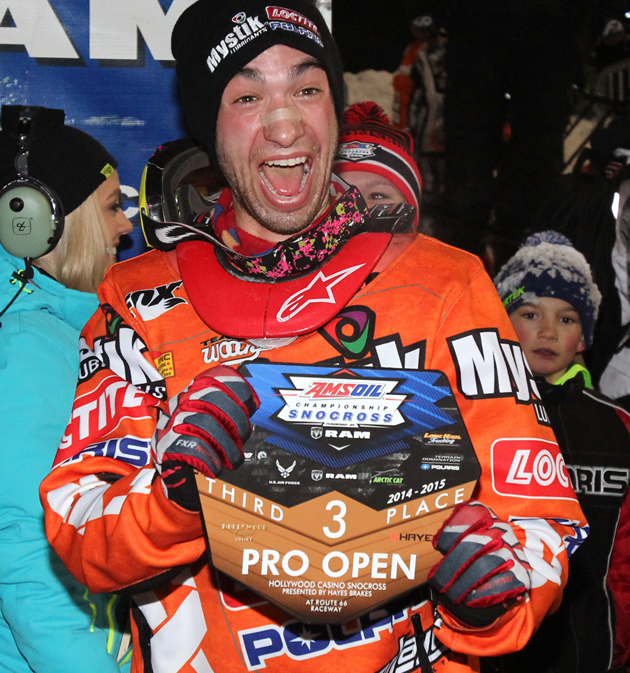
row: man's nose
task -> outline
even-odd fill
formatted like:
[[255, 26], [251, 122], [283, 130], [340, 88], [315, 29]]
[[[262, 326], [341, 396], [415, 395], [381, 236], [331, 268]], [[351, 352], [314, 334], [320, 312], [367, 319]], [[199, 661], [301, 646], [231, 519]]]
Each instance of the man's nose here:
[[272, 110], [265, 113], [262, 120], [264, 136], [266, 140], [276, 143], [283, 147], [289, 147], [299, 138], [304, 135], [304, 126], [300, 112], [294, 107], [281, 107]]

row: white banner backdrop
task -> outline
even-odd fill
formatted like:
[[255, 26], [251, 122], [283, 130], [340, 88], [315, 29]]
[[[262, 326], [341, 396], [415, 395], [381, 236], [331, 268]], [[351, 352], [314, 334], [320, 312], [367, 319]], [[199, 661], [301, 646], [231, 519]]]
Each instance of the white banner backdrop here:
[[[138, 226], [137, 192], [143, 169], [149, 157], [161, 143], [188, 135], [179, 103], [170, 44], [171, 31], [179, 16], [195, 0], [0, 0], [0, 104], [29, 104], [65, 109], [67, 123], [88, 132], [102, 142], [119, 161], [127, 216]], [[132, 247], [121, 252], [121, 258], [132, 256], [144, 250], [144, 241], [139, 227], [134, 226]], [[318, 0], [318, 4], [330, 26], [331, 16], [331, 0]]]

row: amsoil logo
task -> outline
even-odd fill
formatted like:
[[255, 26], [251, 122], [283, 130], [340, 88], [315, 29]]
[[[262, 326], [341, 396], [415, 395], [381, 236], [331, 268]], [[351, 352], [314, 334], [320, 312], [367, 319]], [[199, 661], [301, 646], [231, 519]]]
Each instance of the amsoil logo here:
[[395, 380], [340, 377], [321, 377], [292, 375], [290, 379], [295, 388], [281, 389], [277, 391], [284, 401], [284, 407], [278, 412], [278, 418], [287, 422], [310, 424], [317, 422], [323, 425], [344, 428], [355, 428], [361, 426], [398, 426], [406, 421], [398, 409], [407, 398], [405, 394], [397, 394], [393, 392], [399, 382]]
[[564, 459], [557, 444], [546, 440], [531, 438], [510, 438], [496, 440], [491, 447], [492, 483], [494, 491], [501, 495], [524, 498], [545, 499], [550, 498], [576, 500]]

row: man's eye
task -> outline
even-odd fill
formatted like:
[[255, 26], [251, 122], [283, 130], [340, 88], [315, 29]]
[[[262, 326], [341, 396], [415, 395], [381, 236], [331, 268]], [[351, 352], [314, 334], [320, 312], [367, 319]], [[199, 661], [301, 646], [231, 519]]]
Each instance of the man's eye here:
[[311, 96], [316, 94], [319, 93], [320, 89], [316, 87], [306, 87], [303, 89], [299, 91], [300, 95], [305, 96]]
[[245, 95], [236, 99], [235, 103], [248, 103], [253, 102], [257, 100], [257, 97], [253, 95]]
[[386, 199], [390, 198], [390, 196], [384, 193], [380, 192], [372, 192], [369, 197], [370, 199], [379, 200]]

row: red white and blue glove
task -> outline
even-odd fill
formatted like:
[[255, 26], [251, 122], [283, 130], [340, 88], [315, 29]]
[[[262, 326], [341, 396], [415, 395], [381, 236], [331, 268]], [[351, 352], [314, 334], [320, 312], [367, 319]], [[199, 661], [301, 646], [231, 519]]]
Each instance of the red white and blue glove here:
[[233, 369], [222, 365], [210, 369], [197, 376], [188, 387], [170, 400], [168, 412], [161, 415], [152, 440], [152, 447], [156, 464], [169, 493], [169, 497], [188, 509], [199, 509], [191, 499], [190, 484], [194, 479], [192, 468], [211, 478], [219, 475], [223, 469], [236, 469], [244, 460], [242, 446], [251, 434], [250, 418], [259, 406], [258, 397], [248, 382]]
[[477, 501], [470, 501], [457, 506], [433, 539], [433, 546], [445, 556], [430, 572], [428, 582], [437, 593], [436, 598], [443, 608], [461, 622], [476, 628], [488, 626], [501, 616], [528, 592], [531, 586], [530, 574], [531, 567], [526, 558], [523, 548], [510, 525], [498, 519], [488, 507]]

